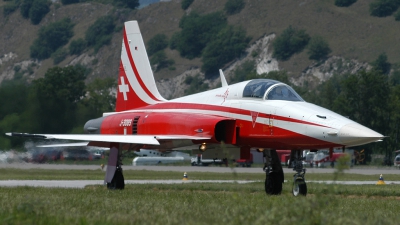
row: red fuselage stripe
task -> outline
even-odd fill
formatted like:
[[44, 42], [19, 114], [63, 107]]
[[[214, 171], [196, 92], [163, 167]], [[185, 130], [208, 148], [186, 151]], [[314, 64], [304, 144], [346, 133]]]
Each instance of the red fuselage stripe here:
[[[226, 107], [214, 105], [201, 104], [189, 103], [182, 103], [166, 102], [164, 103], [151, 105], [139, 108], [136, 110], [156, 110], [175, 109], [180, 110], [184, 109], [195, 110], [205, 110], [218, 111], [227, 113], [231, 113], [249, 116], [251, 116], [251, 110], [246, 110], [229, 107]], [[301, 120], [290, 118], [272, 114], [259, 113], [257, 117], [265, 118], [269, 118], [289, 122], [304, 124], [317, 126], [331, 128], [326, 126]]]
[[129, 43], [127, 37], [125, 27], [124, 29], [124, 45], [126, 49], [127, 54], [132, 68], [134, 72], [135, 76], [141, 87], [146, 93], [149, 97], [156, 101], [161, 101], [155, 97], [148, 89], [141, 78], [138, 72], [133, 59], [130, 49]]

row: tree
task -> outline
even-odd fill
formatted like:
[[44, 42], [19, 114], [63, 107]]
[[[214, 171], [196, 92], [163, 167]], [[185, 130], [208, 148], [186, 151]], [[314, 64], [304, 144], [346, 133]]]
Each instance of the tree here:
[[113, 78], [105, 78], [103, 79], [97, 78], [87, 85], [86, 90], [87, 94], [81, 103], [84, 105], [86, 111], [88, 112], [87, 115], [83, 115], [81, 119], [83, 122], [87, 120], [98, 116], [105, 112], [110, 112], [115, 110], [116, 97], [114, 93], [114, 90], [117, 85], [117, 80]]
[[114, 0], [114, 4], [119, 7], [126, 7], [131, 9], [135, 9], [139, 7], [140, 5], [139, 0]]
[[22, 16], [27, 19], [29, 18], [29, 12], [31, 7], [34, 0], [23, 0], [20, 7], [20, 11]]
[[264, 73], [260, 75], [260, 77], [270, 79], [276, 80], [282, 82], [286, 84], [291, 85], [291, 83], [289, 79], [289, 76], [285, 70], [281, 70], [283, 71], [272, 71], [268, 73]]
[[40, 28], [39, 31], [38, 37], [30, 48], [30, 54], [32, 58], [35, 58], [40, 60], [44, 59], [49, 58], [52, 53], [56, 51], [59, 47], [63, 46], [68, 43], [69, 39], [73, 36], [73, 31], [72, 29], [74, 25], [69, 18], [65, 18], [61, 20]]
[[206, 77], [213, 73], [215, 74], [223, 65], [236, 58], [240, 56], [246, 48], [251, 38], [247, 37], [244, 29], [236, 27], [231, 26], [227, 26], [227, 27], [218, 32], [217, 36], [208, 43], [202, 55], [202, 59], [203, 63], [202, 70], [206, 73]]
[[86, 47], [87, 44], [85, 40], [81, 38], [79, 38], [79, 39], [71, 41], [70, 45], [69, 46], [69, 54], [74, 55], [78, 55], [82, 53]]
[[92, 47], [95, 49], [96, 53], [101, 47], [110, 43], [115, 27], [114, 19], [112, 15], [109, 15], [101, 17], [95, 21], [95, 23], [90, 26], [87, 30], [85, 34], [85, 40], [88, 46]]
[[286, 29], [285, 29], [281, 35], [277, 37], [273, 43], [274, 50], [273, 51], [273, 56], [277, 58], [278, 60], [282, 60], [284, 61], [289, 59], [292, 55], [296, 53], [301, 52], [308, 43], [310, 39], [310, 36], [304, 31], [306, 30], [301, 30], [294, 28], [290, 26]]
[[308, 45], [308, 51], [309, 59], [314, 60], [320, 60], [326, 57], [331, 53], [331, 50], [327, 42], [320, 36], [316, 36], [312, 37]]
[[168, 48], [168, 39], [166, 35], [164, 34], [158, 34], [156, 35], [148, 41], [147, 46], [147, 50], [148, 56], [150, 56], [157, 52], [161, 50], [164, 50], [167, 46]]
[[341, 83], [342, 90], [334, 104], [334, 109], [343, 115], [347, 115], [352, 119], [368, 127], [381, 133], [387, 133], [386, 130], [387, 119], [389, 114], [388, 102], [390, 95], [390, 89], [388, 85], [387, 78], [381, 72], [374, 70], [368, 71], [370, 72], [362, 71], [353, 75], [348, 75]]
[[5, 5], [4, 4], [3, 11], [4, 16], [10, 15], [12, 13], [18, 9], [19, 5], [20, 4], [16, 2], [18, 1], [14, 1], [9, 3]]
[[393, 86], [400, 85], [400, 71], [399, 69], [395, 69], [393, 73], [391, 74], [390, 79], [390, 84]]
[[68, 66], [63, 68], [59, 67], [50, 68], [46, 73], [44, 77], [33, 81], [32, 98], [38, 103], [31, 105], [31, 112], [37, 122], [37, 132], [61, 133], [65, 133], [71, 130], [75, 123], [76, 105], [85, 95], [85, 84], [84, 82], [86, 77], [84, 68], [80, 66]]
[[400, 10], [396, 12], [394, 16], [396, 21], [400, 21]]
[[233, 76], [230, 77], [230, 79], [229, 83], [232, 84], [251, 79], [258, 78], [257, 76], [255, 65], [255, 61], [251, 60], [246, 60], [248, 61], [243, 62], [240, 66], [235, 69], [233, 73]]
[[13, 113], [21, 114], [25, 109], [27, 103], [27, 99], [29, 87], [23, 80], [11, 80], [9, 81], [3, 81], [0, 86], [0, 120], [4, 118], [7, 115]]
[[386, 53], [383, 53], [379, 55], [377, 59], [373, 62], [371, 64], [374, 70], [379, 71], [379, 72], [384, 74], [387, 75], [390, 73], [391, 65], [388, 61]]
[[335, 0], [335, 5], [341, 7], [347, 7], [351, 5], [357, 1], [358, 0]]
[[370, 14], [371, 16], [384, 17], [389, 16], [397, 10], [400, 4], [398, 0], [377, 0], [374, 2], [370, 3]]
[[186, 95], [194, 94], [197, 93], [208, 90], [209, 88], [208, 84], [204, 82], [204, 79], [200, 78], [198, 74], [192, 77], [190, 76], [186, 77], [185, 82], [185, 83], [190, 86], [184, 91]]
[[170, 59], [167, 59], [167, 57], [164, 51], [165, 50], [161, 50], [156, 53], [150, 58], [150, 62], [153, 67], [155, 71], [159, 71], [161, 69], [166, 67], [171, 66], [175, 63], [174, 60]]
[[194, 0], [182, 0], [181, 5], [181, 7], [184, 11], [185, 10], [192, 4]]
[[50, 4], [52, 3], [47, 0], [34, 0], [29, 10], [29, 17], [31, 20], [32, 24], [39, 24], [44, 17], [50, 10]]
[[61, 0], [61, 3], [64, 5], [73, 4], [78, 3], [81, 1], [79, 0]]
[[[6, 115], [1, 121], [0, 119], [0, 132], [3, 134], [7, 132], [18, 130], [21, 128], [21, 123], [21, 117], [20, 115], [16, 113]], [[12, 137], [12, 139], [4, 136], [6, 135], [1, 135], [0, 138], [0, 149], [9, 149], [13, 146], [17, 145], [21, 143], [21, 140], [15, 139], [15, 141]]]
[[225, 4], [224, 9], [228, 15], [232, 15], [235, 14], [240, 13], [240, 12], [245, 6], [245, 2], [242, 0], [228, 0]]
[[67, 50], [64, 48], [59, 48], [50, 56], [54, 59], [53, 60], [54, 65], [56, 65], [63, 61], [67, 56], [68, 54]]
[[179, 33], [178, 32], [179, 36], [173, 35], [174, 43], [174, 47], [179, 51], [181, 56], [186, 58], [191, 59], [201, 56], [203, 50], [207, 45], [218, 33], [222, 29], [227, 25], [227, 21], [225, 16], [221, 12], [217, 12], [204, 15], [200, 15], [196, 12], [192, 12], [188, 15], [185, 15], [180, 21], [179, 27], [183, 29]]

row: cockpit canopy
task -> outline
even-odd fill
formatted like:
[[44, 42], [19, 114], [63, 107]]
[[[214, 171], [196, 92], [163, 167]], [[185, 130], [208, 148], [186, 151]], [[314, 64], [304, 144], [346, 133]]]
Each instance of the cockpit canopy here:
[[243, 93], [243, 97], [261, 98], [267, 100], [276, 100], [297, 101], [304, 101], [291, 87], [285, 84], [275, 80], [265, 79], [256, 79], [249, 82], [245, 87]]

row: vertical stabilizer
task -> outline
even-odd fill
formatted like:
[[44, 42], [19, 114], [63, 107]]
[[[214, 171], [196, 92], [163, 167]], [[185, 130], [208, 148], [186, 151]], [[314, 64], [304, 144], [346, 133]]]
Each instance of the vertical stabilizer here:
[[121, 54], [121, 59], [119, 69], [119, 73], [117, 93], [116, 112], [123, 111], [167, 101], [159, 94], [155, 81], [148, 57], [140, 30], [137, 21], [129, 21], [124, 24], [123, 36]]
[[222, 87], [228, 86], [228, 85], [223, 72], [220, 68], [219, 70], [221, 82]]

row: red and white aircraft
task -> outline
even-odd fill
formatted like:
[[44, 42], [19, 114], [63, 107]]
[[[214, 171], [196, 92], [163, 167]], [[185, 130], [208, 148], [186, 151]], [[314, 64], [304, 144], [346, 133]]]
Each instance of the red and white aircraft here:
[[304, 101], [291, 87], [278, 81], [267, 79], [256, 79], [235, 84], [228, 85], [222, 72], [220, 71], [222, 87], [207, 91], [171, 100], [164, 99], [158, 91], [137, 21], [130, 21], [125, 23], [123, 35], [116, 107], [116, 112], [104, 113], [102, 117], [88, 121], [83, 128], [87, 134], [78, 135], [44, 134], [6, 133], [11, 136], [37, 137], [47, 139], [60, 139], [88, 141], [90, 146], [110, 147], [110, 152], [105, 180], [110, 189], [124, 189], [124, 181], [121, 165], [121, 150], [137, 150], [141, 148], [163, 150], [195, 146], [202, 150], [212, 147], [220, 148], [222, 141], [227, 148], [232, 147], [240, 148], [241, 159], [250, 158], [250, 149], [257, 149], [264, 153], [265, 161], [264, 171], [266, 172], [265, 188], [266, 194], [281, 194], [284, 177], [281, 163], [275, 149], [292, 149], [291, 157], [295, 172], [293, 190], [294, 195], [306, 195], [307, 191], [301, 154], [303, 149], [319, 149], [362, 145], [382, 139], [384, 136], [347, 118], [326, 109]]

